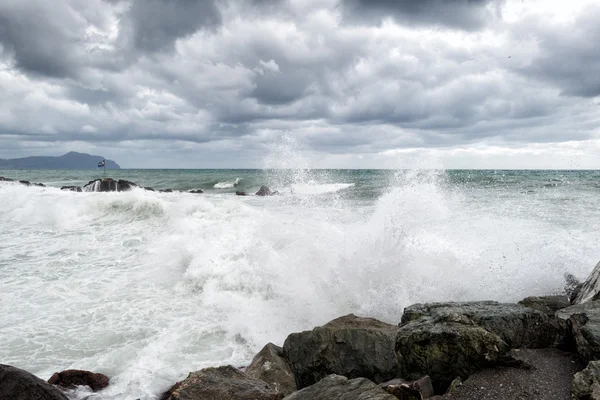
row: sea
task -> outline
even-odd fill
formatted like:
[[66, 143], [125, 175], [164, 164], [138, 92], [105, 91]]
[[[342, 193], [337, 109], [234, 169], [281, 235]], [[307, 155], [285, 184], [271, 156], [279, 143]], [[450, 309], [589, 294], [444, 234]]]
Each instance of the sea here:
[[[154, 399], [193, 370], [222, 365], [244, 366], [269, 341], [281, 346], [289, 333], [311, 329], [339, 316], [352, 313], [398, 324], [404, 307], [418, 302], [484, 300], [515, 302], [527, 296], [562, 293], [565, 272], [584, 280], [600, 259], [600, 171], [440, 170], [312, 170], [307, 168], [251, 170], [108, 170], [105, 175], [157, 189], [173, 189], [173, 194], [139, 189], [116, 193], [60, 191], [62, 185], [82, 185], [105, 174], [100, 170], [0, 170], [0, 176], [44, 183], [47, 187], [29, 187], [16, 183], [0, 182], [0, 362], [24, 369], [46, 380], [55, 372], [74, 368], [103, 373], [110, 377], [110, 387], [95, 394], [83, 388], [68, 392], [72, 399]], [[263, 184], [280, 193], [270, 197], [252, 196]], [[202, 195], [186, 192], [193, 189], [203, 189]], [[236, 196], [235, 191], [245, 191], [250, 196]]]

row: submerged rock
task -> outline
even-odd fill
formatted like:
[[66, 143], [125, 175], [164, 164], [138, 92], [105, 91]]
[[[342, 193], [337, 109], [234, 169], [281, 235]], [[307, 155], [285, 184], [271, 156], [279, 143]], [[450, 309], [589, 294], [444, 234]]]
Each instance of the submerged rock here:
[[32, 185], [30, 184], [32, 183], [26, 180], [21, 180], [18, 182], [24, 185], [28, 186]]
[[518, 304], [522, 306], [527, 307], [541, 311], [549, 317], [553, 319], [556, 311], [571, 306], [569, 299], [566, 295], [555, 295], [557, 296], [528, 297], [520, 301]]
[[252, 378], [243, 372], [231, 366], [224, 366], [216, 368], [208, 368], [195, 372], [190, 373], [188, 377], [176, 388], [172, 392], [168, 398], [170, 400], [278, 400], [283, 398], [282, 393], [278, 393], [265, 382], [261, 380]]
[[575, 374], [572, 383], [572, 398], [576, 400], [585, 400], [600, 399], [600, 361], [590, 361], [584, 370]]
[[376, 385], [376, 384], [364, 378], [349, 379], [343, 376], [335, 375], [329, 375], [315, 384], [293, 393], [284, 400], [386, 400], [397, 400], [397, 398]]
[[195, 189], [197, 190], [190, 190], [189, 193], [195, 194], [199, 194], [203, 193], [203, 191], [199, 189]]
[[10, 182], [14, 181], [12, 179], [3, 177], [0, 176], [0, 181]]
[[296, 380], [296, 385], [300, 389], [308, 386], [331, 374], [343, 375], [349, 378], [364, 377], [378, 383], [384, 382], [399, 376], [399, 365], [394, 349], [395, 338], [397, 327], [371, 318], [362, 318], [351, 314], [335, 319], [321, 327], [317, 327], [310, 331], [306, 331], [289, 335], [283, 344], [284, 354], [288, 361]]
[[166, 189], [164, 190], [159, 190], [159, 192], [167, 193], [171, 193], [174, 191], [171, 189]]
[[235, 194], [239, 196], [245, 196], [247, 195], [246, 192], [242, 191], [236, 191]]
[[565, 344], [568, 349], [576, 352], [587, 361], [597, 360], [600, 359], [600, 301], [592, 301], [565, 308], [556, 312], [556, 319], [560, 328], [566, 332]]
[[264, 381], [270, 385], [276, 392], [281, 393], [285, 396], [293, 392], [297, 389], [295, 379], [289, 366], [283, 355], [283, 349], [269, 342], [253, 359], [249, 366], [244, 370], [250, 377]]
[[109, 378], [103, 374], [82, 370], [67, 370], [62, 372], [54, 373], [48, 381], [51, 384], [61, 386], [67, 388], [77, 386], [88, 386], [95, 392], [107, 387], [109, 383]]
[[77, 186], [63, 186], [62, 185], [61, 190], [68, 191], [81, 192], [83, 191], [81, 187]]
[[154, 192], [155, 190], [151, 187], [145, 187], [143, 188], [147, 191], [151, 191]]
[[0, 364], [0, 399], [13, 400], [68, 400], [66, 396], [57, 388], [28, 372], [8, 365]]
[[264, 186], [261, 186], [259, 190], [255, 193], [258, 196], [269, 196], [278, 194], [278, 192], [276, 191], [271, 191], [268, 187]]
[[584, 281], [578, 294], [577, 294], [573, 303], [576, 304], [580, 304], [591, 301], [600, 300], [600, 261], [592, 271], [588, 278]]

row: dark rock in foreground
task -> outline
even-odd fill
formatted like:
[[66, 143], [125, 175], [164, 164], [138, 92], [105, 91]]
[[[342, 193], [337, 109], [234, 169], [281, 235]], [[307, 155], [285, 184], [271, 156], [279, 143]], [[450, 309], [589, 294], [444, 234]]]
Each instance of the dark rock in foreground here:
[[591, 361], [584, 370], [575, 374], [572, 383], [572, 398], [576, 400], [585, 400], [600, 399], [600, 361]]
[[296, 383], [293, 375], [287, 362], [284, 358], [282, 348], [271, 343], [269, 343], [255, 356], [250, 364], [245, 371], [250, 377], [264, 381], [270, 385], [276, 392], [284, 395], [288, 395], [296, 390]]
[[573, 303], [576, 304], [580, 304], [591, 301], [600, 300], [600, 263], [598, 263], [592, 271], [589, 277], [583, 282], [582, 286]]
[[592, 301], [566, 308], [556, 312], [556, 319], [559, 325], [566, 333], [566, 345], [569, 350], [576, 352], [587, 361], [597, 360], [600, 359], [600, 301]]
[[258, 196], [269, 196], [278, 194], [278, 192], [276, 191], [271, 191], [268, 187], [264, 186], [261, 186], [259, 190], [255, 193]]
[[284, 400], [382, 400], [397, 400], [397, 398], [376, 385], [376, 384], [364, 378], [358, 378], [350, 380], [344, 376], [334, 375], [330, 375], [313, 385], [293, 393]]
[[399, 365], [394, 349], [394, 345], [397, 327], [371, 318], [361, 318], [352, 314], [335, 319], [321, 327], [317, 327], [310, 331], [290, 334], [284, 342], [284, 354], [289, 363], [299, 389], [312, 385], [328, 375], [333, 374], [343, 375], [349, 378], [363, 377], [378, 383], [384, 382], [399, 376]]
[[103, 374], [97, 373], [93, 373], [89, 371], [79, 370], [67, 370], [62, 372], [54, 373], [48, 381], [51, 384], [67, 388], [78, 386], [88, 386], [95, 392], [103, 389], [107, 387], [109, 383], [109, 378]]
[[5, 400], [68, 400], [66, 396], [58, 389], [28, 372], [11, 366], [0, 364], [0, 399]]
[[216, 368], [208, 368], [192, 373], [182, 382], [180, 386], [174, 389], [168, 399], [175, 400], [278, 400], [284, 397], [268, 386], [268, 384], [261, 380], [252, 378], [246, 374], [231, 366], [224, 366]]
[[61, 187], [61, 190], [68, 191], [81, 192], [83, 191], [81, 187], [77, 186], [65, 186]]
[[381, 387], [388, 393], [393, 395], [397, 398], [410, 400], [415, 399], [426, 399], [434, 396], [434, 391], [431, 379], [427, 376], [426, 376], [418, 380], [411, 382], [398, 378], [379, 385]]
[[528, 297], [520, 301], [518, 304], [522, 306], [527, 307], [541, 311], [545, 314], [550, 318], [554, 318], [556, 311], [569, 307], [571, 304], [568, 297], [565, 295], [557, 295], [555, 296]]

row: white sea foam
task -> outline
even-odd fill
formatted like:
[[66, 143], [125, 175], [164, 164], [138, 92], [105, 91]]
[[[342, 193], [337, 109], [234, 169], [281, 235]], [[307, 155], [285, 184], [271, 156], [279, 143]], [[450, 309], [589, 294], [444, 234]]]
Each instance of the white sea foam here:
[[[176, 194], [137, 190], [121, 193], [77, 193], [0, 183], [0, 352], [3, 362], [28, 370], [47, 380], [53, 372], [76, 367], [110, 375], [112, 385], [89, 399], [153, 399], [190, 371], [223, 364], [245, 365], [266, 342], [282, 343], [288, 333], [308, 329], [349, 312], [398, 323], [404, 306], [422, 301], [493, 299], [512, 302], [528, 295], [544, 294], [560, 289], [565, 270], [583, 277], [596, 262], [597, 230], [580, 228], [590, 221], [582, 213], [580, 226], [561, 226], [536, 214], [547, 210], [527, 199], [514, 203], [494, 201], [459, 190], [449, 191], [440, 186], [438, 173], [402, 173], [390, 182], [390, 189], [371, 206], [358, 209], [351, 203], [305, 202], [289, 204], [286, 196], [267, 198]], [[82, 398], [90, 394], [81, 390], [74, 395]]]
[[292, 184], [288, 190], [286, 190], [294, 194], [309, 195], [316, 195], [330, 193], [334, 193], [355, 186], [355, 183], [339, 183], [319, 184], [313, 181], [305, 184]]
[[233, 188], [239, 185], [241, 178], [236, 178], [235, 181], [231, 182], [226, 181], [224, 182], [219, 182], [214, 185], [214, 188], [217, 189], [224, 189]]

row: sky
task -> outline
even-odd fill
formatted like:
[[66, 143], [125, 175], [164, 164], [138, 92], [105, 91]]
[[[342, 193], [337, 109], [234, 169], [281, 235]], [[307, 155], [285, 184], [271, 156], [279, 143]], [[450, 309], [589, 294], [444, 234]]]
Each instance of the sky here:
[[127, 168], [257, 168], [293, 165], [292, 159], [313, 168], [503, 168], [600, 169], [600, 3], [592, 0], [97, 0], [1, 0], [0, 5], [0, 159], [39, 155], [60, 155], [72, 150], [104, 156]]

